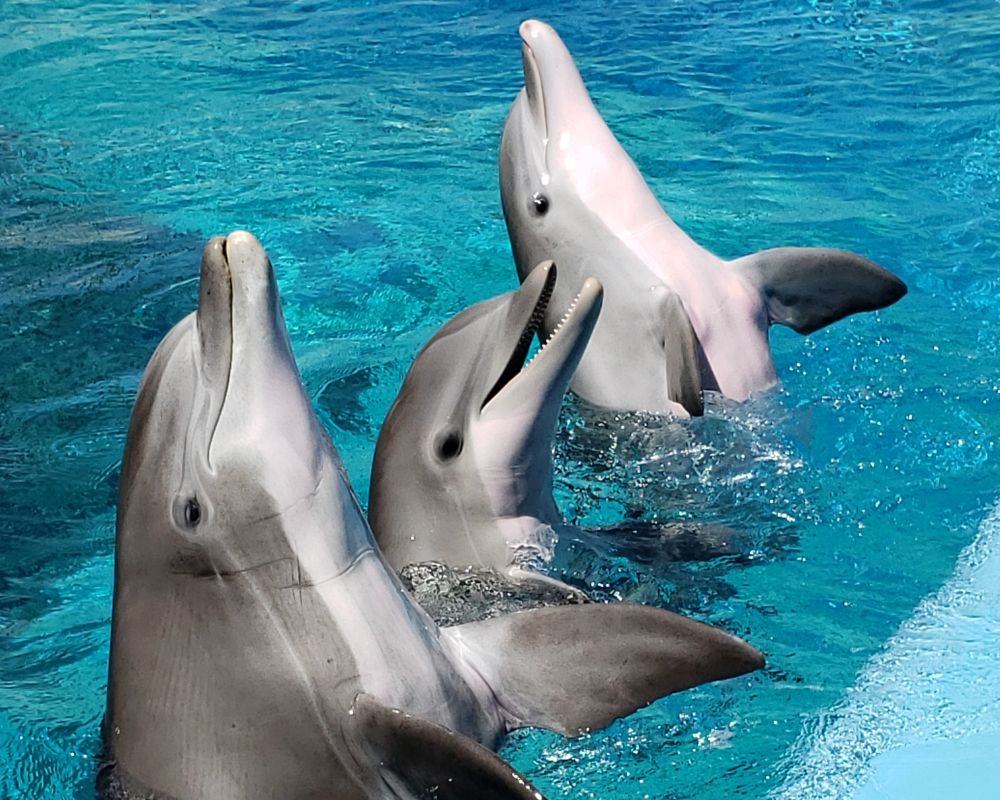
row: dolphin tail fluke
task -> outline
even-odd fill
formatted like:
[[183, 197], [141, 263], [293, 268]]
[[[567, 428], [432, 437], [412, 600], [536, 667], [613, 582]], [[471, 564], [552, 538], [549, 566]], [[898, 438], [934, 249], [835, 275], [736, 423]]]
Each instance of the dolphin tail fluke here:
[[586, 605], [542, 608], [445, 629], [463, 656], [491, 686], [507, 716], [510, 727], [541, 726], [571, 737], [600, 728], [660, 697], [708, 682], [737, 676], [763, 667], [764, 657], [747, 643], [718, 629], [666, 611], [638, 605], [594, 603]]
[[696, 334], [679, 295], [667, 289], [660, 300], [661, 320], [664, 327], [664, 348], [666, 359], [667, 398], [681, 405], [692, 416], [703, 416], [704, 410], [699, 352]]
[[466, 800], [473, 797], [485, 800], [544, 800], [543, 796], [524, 778], [496, 754], [471, 739], [445, 727], [385, 706], [369, 694], [361, 693], [356, 699], [352, 713], [364, 731], [366, 743], [381, 766], [383, 778], [399, 797], [423, 798], [432, 796], [438, 800]]
[[761, 251], [731, 262], [732, 266], [759, 289], [765, 301], [770, 321], [786, 325], [803, 334], [808, 334], [853, 313], [876, 310], [893, 304], [908, 292], [905, 283], [888, 271], [860, 255], [838, 249], [785, 247]]

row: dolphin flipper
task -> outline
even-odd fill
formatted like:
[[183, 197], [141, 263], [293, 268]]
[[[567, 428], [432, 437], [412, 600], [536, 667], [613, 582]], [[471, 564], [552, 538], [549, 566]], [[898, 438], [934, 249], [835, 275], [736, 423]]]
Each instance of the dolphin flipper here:
[[602, 727], [660, 697], [711, 681], [734, 677], [763, 667], [764, 657], [747, 643], [718, 629], [663, 610], [638, 605], [597, 603], [585, 605], [536, 609], [445, 629], [444, 634], [456, 643], [463, 656], [491, 686], [507, 715], [510, 727], [540, 726], [571, 737]]
[[732, 261], [732, 265], [759, 290], [764, 297], [770, 321], [787, 325], [799, 333], [807, 334], [856, 312], [876, 310], [890, 305], [908, 293], [905, 283], [888, 271], [862, 256], [839, 249], [786, 247], [766, 250]]
[[466, 800], [472, 797], [488, 800], [544, 800], [543, 796], [524, 778], [496, 754], [469, 738], [432, 722], [389, 708], [370, 695], [361, 692], [355, 701], [353, 712], [364, 732], [366, 742], [382, 766], [384, 779], [399, 796], [418, 798], [432, 797], [436, 800]]
[[692, 416], [703, 416], [704, 410], [701, 377], [701, 368], [696, 334], [679, 295], [664, 288], [660, 302], [661, 310], [661, 321], [664, 327], [664, 348], [666, 359], [667, 398], [679, 404]]
[[557, 579], [522, 567], [514, 566], [506, 569], [506, 576], [514, 583], [542, 594], [554, 592], [559, 592], [567, 602], [579, 604], [592, 602], [586, 592]]

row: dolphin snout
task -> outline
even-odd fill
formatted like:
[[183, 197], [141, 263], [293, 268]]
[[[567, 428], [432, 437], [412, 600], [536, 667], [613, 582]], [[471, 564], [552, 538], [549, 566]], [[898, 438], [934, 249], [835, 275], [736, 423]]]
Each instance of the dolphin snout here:
[[196, 315], [199, 338], [202, 354], [201, 364], [204, 378], [213, 383], [219, 380], [214, 376], [221, 376], [228, 373], [231, 356], [232, 294], [232, 280], [226, 256], [225, 238], [215, 237], [208, 242], [203, 251], [201, 268], [198, 309]]
[[264, 248], [254, 235], [244, 230], [238, 230], [231, 233], [221, 241], [221, 254], [231, 271], [242, 274], [265, 271], [270, 272], [270, 264]]
[[533, 40], [555, 33], [553, 28], [547, 24], [538, 20], [533, 19], [529, 19], [522, 22], [519, 28], [519, 34], [522, 40], [530, 46]]
[[234, 326], [261, 332], [276, 327], [275, 311], [278, 305], [276, 285], [272, 267], [266, 251], [254, 235], [246, 231], [237, 230], [227, 236], [220, 248], [231, 277]]

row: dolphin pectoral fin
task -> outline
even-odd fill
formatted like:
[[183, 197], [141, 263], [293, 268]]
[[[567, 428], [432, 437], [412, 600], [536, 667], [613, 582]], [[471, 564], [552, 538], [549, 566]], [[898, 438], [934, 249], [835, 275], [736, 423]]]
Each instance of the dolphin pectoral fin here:
[[541, 608], [443, 630], [474, 669], [488, 682], [513, 726], [541, 726], [571, 737], [602, 727], [660, 697], [711, 681], [738, 676], [763, 667], [764, 657], [747, 643], [722, 631], [666, 611], [638, 605], [596, 603], [577, 606]]
[[692, 416], [703, 416], [704, 410], [698, 340], [691, 322], [679, 295], [666, 289], [661, 299], [661, 321], [664, 328], [664, 349], [666, 360], [667, 399], [680, 404]]
[[908, 293], [905, 283], [888, 271], [860, 255], [837, 249], [788, 247], [765, 250], [736, 260], [730, 263], [759, 289], [764, 298], [770, 321], [787, 325], [799, 333], [808, 334], [853, 313], [876, 310], [890, 305]]
[[489, 800], [544, 800], [543, 796], [523, 777], [495, 753], [469, 738], [442, 726], [388, 707], [370, 695], [361, 692], [355, 700], [353, 712], [365, 736], [367, 746], [379, 762], [384, 780], [401, 797], [423, 798], [432, 797], [438, 800], [466, 800], [473, 797]]
[[506, 570], [507, 577], [513, 582], [523, 587], [533, 590], [540, 595], [549, 595], [555, 592], [561, 595], [567, 603], [579, 604], [592, 602], [591, 598], [584, 591], [563, 582], [555, 578], [519, 567], [513, 566]]

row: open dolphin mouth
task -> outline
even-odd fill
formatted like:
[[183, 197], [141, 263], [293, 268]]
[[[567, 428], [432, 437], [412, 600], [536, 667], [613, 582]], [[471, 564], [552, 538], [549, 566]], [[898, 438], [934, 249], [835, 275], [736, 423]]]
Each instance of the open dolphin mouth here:
[[[557, 267], [553, 264], [548, 267], [542, 287], [514, 348], [500, 376], [486, 395], [481, 407], [482, 411], [503, 392], [535, 377], [542, 393], [547, 394], [562, 383], [560, 396], [564, 391], [588, 341], [600, 310], [604, 290], [596, 279], [589, 278], [564, 312], [560, 321], [546, 337], [542, 335], [543, 324], [557, 280]], [[539, 350], [528, 360], [532, 342], [537, 333], [542, 340]]]
[[541, 329], [557, 277], [555, 265], [553, 264], [546, 275], [544, 284], [530, 316], [506, 365], [498, 380], [486, 395], [481, 408], [485, 407], [524, 367], [533, 340], [536, 334]]

